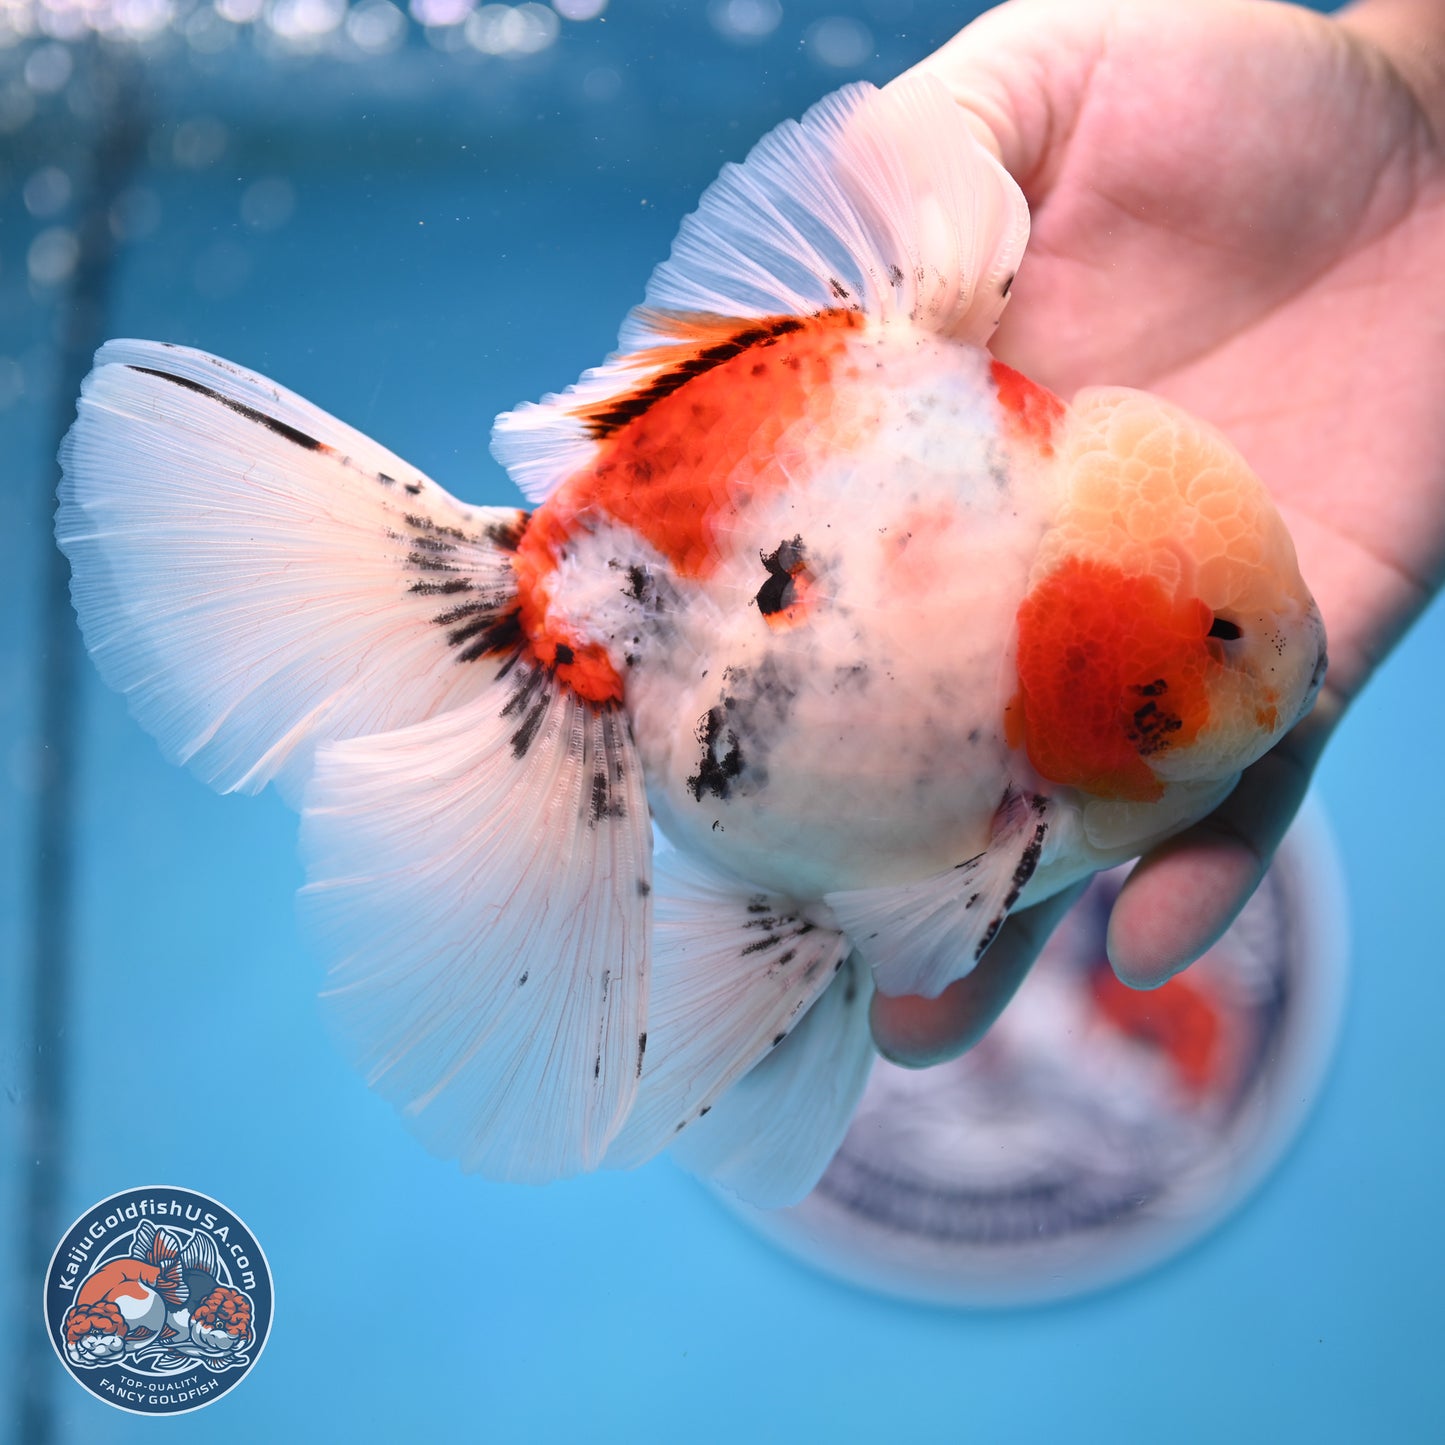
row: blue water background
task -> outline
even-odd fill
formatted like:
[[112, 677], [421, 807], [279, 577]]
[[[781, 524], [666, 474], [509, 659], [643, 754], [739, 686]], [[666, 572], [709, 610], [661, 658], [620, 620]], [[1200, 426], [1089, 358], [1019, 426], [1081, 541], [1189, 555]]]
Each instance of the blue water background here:
[[[429, 1157], [329, 1046], [314, 1000], [320, 974], [294, 929], [295, 819], [276, 798], [220, 798], [168, 764], [86, 663], [73, 672], [74, 814], [66, 829], [73, 978], [61, 1036], [31, 1039], [36, 821], [57, 742], [39, 735], [62, 293], [27, 283], [24, 252], [39, 228], [19, 191], [48, 141], [10, 137], [0, 195], [0, 350], [23, 361], [26, 393], [0, 416], [6, 518], [0, 545], [0, 1401], [32, 1387], [52, 1440], [814, 1441], [1406, 1441], [1438, 1439], [1445, 1397], [1437, 1356], [1445, 1188], [1436, 1102], [1445, 1083], [1438, 904], [1445, 787], [1433, 742], [1445, 731], [1445, 607], [1430, 610], [1340, 730], [1319, 777], [1350, 881], [1354, 975], [1338, 1058], [1319, 1109], [1285, 1164], [1247, 1208], [1201, 1245], [1139, 1282], [1075, 1304], [1007, 1313], [952, 1312], [893, 1304], [816, 1276], [760, 1243], [669, 1162], [537, 1189], [488, 1184]], [[766, 128], [856, 73], [882, 81], [952, 33], [968, 11], [939, 5], [787, 4], [776, 35], [751, 49], [727, 45], [706, 23], [703, 6], [613, 3], [604, 20], [564, 28], [547, 56], [457, 64], [418, 45], [386, 60], [385, 82], [317, 63], [148, 71], [149, 155], [134, 180], [159, 203], [159, 229], [121, 250], [106, 331], [193, 343], [263, 371], [359, 426], [471, 501], [514, 498], [485, 447], [494, 412], [563, 385], [601, 357], [699, 189]], [[36, 1044], [64, 1063], [54, 1237], [90, 1203], [128, 1185], [171, 1181], [221, 1198], [260, 1236], [275, 1275], [273, 1340], [251, 1378], [214, 1407], [166, 1424], [124, 1416], [81, 1393], [49, 1354], [33, 1354], [40, 1286], [24, 1255]], [[876, 55], [846, 72], [820, 66], [798, 40], [820, 15], [848, 13], [868, 25]], [[291, 185], [295, 213], [270, 231], [242, 225], [242, 197], [265, 176]], [[200, 170], [178, 163], [178, 123], [200, 115], [224, 127], [221, 155]], [[589, 102], [583, 83], [600, 69], [616, 76], [616, 95]]]

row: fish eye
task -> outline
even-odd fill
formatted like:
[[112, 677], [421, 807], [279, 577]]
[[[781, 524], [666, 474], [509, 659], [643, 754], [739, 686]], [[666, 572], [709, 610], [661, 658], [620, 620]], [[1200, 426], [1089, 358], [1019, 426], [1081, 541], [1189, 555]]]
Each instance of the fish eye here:
[[1242, 635], [1242, 630], [1236, 623], [1224, 617], [1215, 616], [1207, 634], [1208, 637], [1227, 642], [1238, 640]]

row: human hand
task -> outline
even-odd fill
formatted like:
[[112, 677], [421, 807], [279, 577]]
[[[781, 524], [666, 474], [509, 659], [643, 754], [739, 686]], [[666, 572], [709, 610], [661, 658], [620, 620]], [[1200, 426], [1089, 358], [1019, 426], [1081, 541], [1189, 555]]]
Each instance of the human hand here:
[[[1253, 892], [1302, 798], [1324, 743], [1371, 672], [1439, 587], [1445, 568], [1445, 14], [1434, 0], [1364, 0], [1331, 18], [1269, 0], [1008, 0], [918, 67], [944, 80], [1026, 193], [1032, 212], [1032, 238], [993, 348], [1000, 358], [1067, 398], [1085, 383], [1127, 384], [1164, 394], [1222, 429], [1273, 492], [1329, 635], [1330, 672], [1312, 714], [1248, 771], [1220, 809], [1144, 857], [1116, 901], [1109, 927], [1109, 958], [1125, 983], [1155, 988], [1211, 946]], [[1078, 888], [1012, 917], [976, 970], [935, 1000], [874, 998], [873, 1031], [885, 1056], [922, 1066], [975, 1044], [1011, 996]]]

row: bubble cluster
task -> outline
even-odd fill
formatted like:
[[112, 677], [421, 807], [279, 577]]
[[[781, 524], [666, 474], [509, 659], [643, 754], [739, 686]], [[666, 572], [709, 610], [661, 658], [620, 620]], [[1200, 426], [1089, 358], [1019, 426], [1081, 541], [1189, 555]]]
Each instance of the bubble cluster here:
[[[557, 0], [551, 5], [538, 2], [478, 4], [478, 0], [408, 0], [404, 7], [389, 0], [0, 0], [0, 51], [28, 42], [31, 47], [22, 64], [24, 88], [33, 96], [62, 92], [75, 73], [71, 44], [92, 36], [144, 44], [170, 34], [199, 54], [220, 53], [249, 31], [263, 46], [301, 54], [325, 53], [340, 58], [364, 59], [393, 53], [417, 33], [442, 50], [469, 49], [489, 56], [520, 57], [541, 53], [558, 41], [563, 21], [581, 25], [602, 16], [608, 0]], [[727, 0], [738, 12], [779, 13], [776, 0]], [[6, 122], [16, 108], [0, 93], [0, 133], [15, 126]]]

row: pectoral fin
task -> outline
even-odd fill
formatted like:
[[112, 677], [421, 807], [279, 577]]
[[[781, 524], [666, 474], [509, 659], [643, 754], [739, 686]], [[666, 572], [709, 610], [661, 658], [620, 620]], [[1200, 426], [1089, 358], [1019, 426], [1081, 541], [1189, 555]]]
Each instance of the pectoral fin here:
[[871, 967], [880, 992], [936, 997], [948, 984], [970, 973], [998, 932], [1038, 865], [1050, 824], [1048, 799], [1009, 790], [996, 815], [993, 837], [987, 849], [940, 874], [906, 884], [834, 893], [825, 898], [857, 951]]
[[671, 850], [658, 855], [654, 876], [655, 929], [652, 952], [652, 975], [645, 1047], [639, 1051], [637, 1101], [604, 1160], [610, 1167], [632, 1167], [689, 1134], [760, 1060], [783, 1046], [839, 972], [848, 947], [838, 930], [811, 922], [790, 899], [764, 893]]

